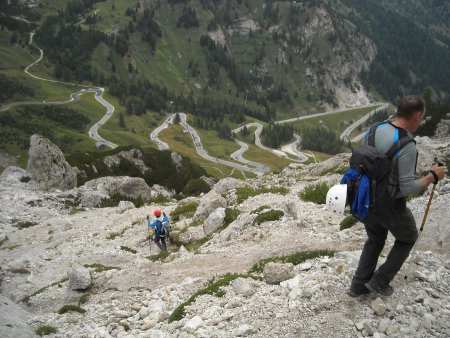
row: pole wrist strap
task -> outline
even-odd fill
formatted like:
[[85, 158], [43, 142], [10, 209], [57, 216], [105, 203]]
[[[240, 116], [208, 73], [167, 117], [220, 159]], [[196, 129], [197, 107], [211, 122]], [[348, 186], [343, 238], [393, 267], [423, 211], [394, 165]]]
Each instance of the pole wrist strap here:
[[439, 180], [439, 179], [436, 173], [432, 170], [428, 171], [433, 175], [434, 179], [434, 184], [437, 184]]

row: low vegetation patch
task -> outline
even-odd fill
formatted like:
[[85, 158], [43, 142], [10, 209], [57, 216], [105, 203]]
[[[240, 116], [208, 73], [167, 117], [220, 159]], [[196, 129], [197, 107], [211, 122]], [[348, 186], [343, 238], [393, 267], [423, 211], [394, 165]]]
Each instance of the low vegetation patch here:
[[57, 312], [59, 314], [63, 314], [69, 312], [77, 312], [82, 314], [86, 312], [86, 310], [76, 305], [72, 305], [68, 304], [70, 305], [65, 305], [60, 308]]
[[117, 237], [121, 237], [124, 233], [127, 230], [125, 229], [124, 229], [120, 232], [113, 232], [107, 235], [106, 239], [110, 240], [114, 240]]
[[92, 263], [94, 264], [85, 264], [84, 267], [91, 268], [93, 268], [96, 273], [97, 271], [97, 273], [106, 271], [114, 269], [119, 270], [120, 270], [120, 268], [111, 266], [105, 266], [101, 264], [97, 263]]
[[68, 278], [66, 277], [49, 285], [42, 288], [41, 288], [30, 295], [24, 296], [20, 301], [24, 303], [28, 303], [30, 301], [31, 297], [35, 296], [43, 292], [49, 288], [53, 286], [58, 285], [58, 287], [62, 287], [62, 283], [68, 281]]
[[230, 208], [226, 208], [225, 211], [224, 227], [226, 227], [235, 220], [236, 220], [240, 213], [240, 211], [236, 209]]
[[264, 222], [280, 220], [281, 218], [284, 214], [284, 212], [279, 210], [271, 210], [266, 212], [265, 212], [258, 215], [255, 219], [253, 223], [254, 224], [260, 224]]
[[347, 215], [340, 223], [340, 230], [343, 230], [351, 228], [354, 225], [359, 221], [352, 215]]
[[275, 188], [271, 188], [265, 187], [254, 189], [256, 188], [246, 187], [238, 187], [237, 189], [236, 187], [237, 202], [238, 204], [251, 197], [266, 193], [269, 193], [280, 194], [284, 195], [288, 193], [288, 189], [287, 189], [283, 187]]
[[85, 293], [79, 298], [78, 305], [78, 306], [82, 306], [81, 305], [86, 303], [88, 301], [89, 297], [89, 293]]
[[165, 251], [161, 251], [158, 253], [153, 255], [147, 256], [147, 260], [148, 259], [151, 261], [161, 261], [168, 257], [172, 251], [167, 250]]
[[99, 206], [100, 208], [111, 207], [116, 207], [119, 205], [120, 201], [130, 201], [138, 208], [143, 206], [144, 205], [144, 201], [141, 197], [133, 198], [123, 195], [119, 194], [114, 194], [108, 198], [102, 199], [102, 200]]
[[181, 320], [185, 315], [185, 307], [193, 303], [196, 299], [196, 298], [206, 294], [213, 295], [219, 297], [223, 297], [226, 293], [220, 289], [230, 284], [234, 280], [240, 277], [247, 278], [255, 278], [249, 275], [233, 274], [227, 274], [214, 281], [210, 281], [207, 286], [201, 289], [196, 292], [186, 301], [178, 306], [172, 313], [169, 318], [169, 323]]
[[270, 257], [259, 261], [249, 270], [249, 273], [261, 273], [266, 265], [270, 262], [285, 263], [291, 263], [297, 265], [309, 259], [312, 259], [317, 257], [326, 256], [331, 257], [335, 255], [335, 251], [326, 249], [327, 250], [304, 251], [295, 253], [291, 255], [274, 257]]
[[191, 218], [194, 214], [199, 204], [198, 202], [191, 202], [193, 203], [189, 203], [177, 206], [171, 213], [171, 217], [173, 221], [178, 221], [182, 217], [187, 218]]
[[312, 202], [318, 204], [325, 204], [326, 202], [326, 195], [331, 186], [328, 183], [324, 182], [320, 182], [318, 183], [312, 184], [305, 187], [304, 190], [299, 193], [299, 196], [302, 200]]
[[185, 246], [188, 251], [191, 252], [198, 253], [199, 248], [209, 240], [209, 238], [201, 238], [203, 239], [193, 240], [191, 241]]
[[57, 333], [57, 329], [55, 327], [51, 326], [41, 326], [35, 330], [35, 333], [39, 336], [49, 335], [52, 334]]
[[201, 193], [205, 193], [210, 192], [211, 188], [203, 179], [199, 178], [197, 178], [189, 180], [185, 187], [184, 186], [183, 193], [184, 195], [189, 196], [200, 195]]
[[27, 228], [37, 225], [38, 223], [30, 221], [20, 221], [12, 225], [15, 227], [16, 227], [21, 230]]
[[120, 246], [120, 249], [124, 251], [130, 252], [134, 254], [138, 253], [137, 252], [135, 249], [130, 248], [126, 246]]
[[23, 176], [20, 178], [20, 182], [27, 183], [32, 179], [28, 176]]

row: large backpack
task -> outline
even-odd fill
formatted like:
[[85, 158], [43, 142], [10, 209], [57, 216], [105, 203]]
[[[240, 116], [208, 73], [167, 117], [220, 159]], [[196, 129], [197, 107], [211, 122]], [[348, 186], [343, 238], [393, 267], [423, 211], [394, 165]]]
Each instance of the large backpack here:
[[[390, 220], [390, 212], [392, 204], [392, 198], [391, 191], [387, 188], [390, 184], [391, 161], [395, 154], [408, 143], [415, 140], [406, 134], [408, 133], [403, 129], [390, 124], [399, 130], [399, 139], [388, 150], [384, 155], [375, 148], [375, 134], [378, 126], [387, 122], [383, 122], [373, 125], [369, 130], [367, 144], [358, 147], [353, 150], [349, 161], [350, 165], [350, 169], [345, 173], [340, 184], [347, 184], [347, 200], [346, 204], [350, 205], [352, 214], [362, 222], [375, 222], [381, 219], [386, 220]], [[397, 184], [395, 193], [398, 192], [398, 168], [396, 167], [394, 175], [394, 180]]]
[[165, 220], [161, 221], [158, 220], [161, 224], [160, 230], [158, 234], [161, 237], [169, 237], [171, 229], [170, 224], [169, 222]]

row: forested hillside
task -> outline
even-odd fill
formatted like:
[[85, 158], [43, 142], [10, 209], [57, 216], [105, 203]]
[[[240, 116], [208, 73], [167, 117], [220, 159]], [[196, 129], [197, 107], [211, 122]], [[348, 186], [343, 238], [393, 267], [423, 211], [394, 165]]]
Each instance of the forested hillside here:
[[[291, 140], [294, 129], [285, 133], [267, 125], [277, 120], [338, 108], [360, 106], [376, 101], [388, 101], [394, 104], [404, 94], [421, 94], [428, 89], [437, 107], [448, 102], [450, 97], [450, 50], [449, 3], [441, 0], [412, 1], [396, 0], [391, 1], [323, 0], [283, 1], [265, 0], [69, 0], [12, 1], [0, 0], [0, 101], [4, 104], [26, 100], [54, 100], [54, 95], [66, 101], [75, 88], [44, 84], [23, 74], [24, 69], [39, 57], [39, 48], [43, 49], [43, 60], [30, 70], [44, 78], [105, 88], [118, 113], [102, 128], [115, 144], [147, 145], [149, 132], [160, 123], [169, 112], [188, 112], [191, 125], [196, 128], [211, 131], [222, 140], [232, 139], [231, 130], [248, 121], [259, 120], [266, 126], [265, 143], [277, 146]], [[67, 145], [83, 142], [83, 147], [88, 147], [87, 127], [75, 129], [48, 118], [48, 131], [59, 129], [53, 141], [65, 140], [61, 147], [71, 151]], [[85, 99], [81, 106], [72, 109], [97, 122], [102, 111], [96, 103]], [[3, 119], [0, 127], [11, 132], [12, 121]], [[24, 112], [14, 108], [9, 116], [22, 116]], [[18, 136], [22, 144], [30, 131]], [[32, 31], [35, 40], [30, 44]]]

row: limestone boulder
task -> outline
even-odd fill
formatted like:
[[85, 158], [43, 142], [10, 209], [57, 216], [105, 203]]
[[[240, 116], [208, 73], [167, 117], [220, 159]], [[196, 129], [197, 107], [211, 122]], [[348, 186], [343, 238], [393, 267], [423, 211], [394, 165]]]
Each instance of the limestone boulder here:
[[87, 289], [92, 285], [92, 280], [91, 275], [89, 270], [83, 266], [78, 264], [74, 264], [69, 271], [68, 274], [69, 281], [68, 282], [68, 290], [82, 291]]
[[203, 196], [197, 209], [193, 217], [193, 221], [198, 221], [206, 219], [212, 212], [218, 208], [227, 208], [227, 203], [226, 199], [213, 190]]
[[271, 262], [264, 266], [263, 272], [263, 276], [266, 283], [271, 284], [278, 284], [284, 281], [292, 278], [295, 276], [293, 264], [289, 263], [288, 264]]
[[214, 185], [214, 186], [212, 190], [217, 193], [217, 194], [222, 195], [226, 194], [232, 190], [234, 190], [239, 187], [247, 186], [249, 184], [244, 181], [233, 178], [225, 178], [220, 180]]
[[134, 203], [130, 201], [120, 201], [118, 206], [117, 209], [118, 212], [121, 213], [125, 212], [127, 210], [134, 209], [135, 207]]
[[24, 177], [28, 177], [27, 172], [23, 169], [18, 167], [12, 166], [8, 166], [8, 167], [4, 169], [0, 176], [0, 181], [6, 183], [13, 184], [19, 182]]
[[47, 190], [53, 189], [68, 190], [77, 186], [77, 177], [76, 172], [66, 161], [62, 152], [57, 146], [47, 139], [39, 135], [36, 134], [31, 137], [30, 142], [29, 157], [26, 171], [30, 176], [42, 189]]
[[222, 208], [218, 208], [211, 213], [204, 222], [203, 226], [203, 230], [204, 230], [206, 236], [210, 237], [217, 230], [221, 227], [223, 226], [226, 214], [225, 213], [225, 208], [220, 207]]

